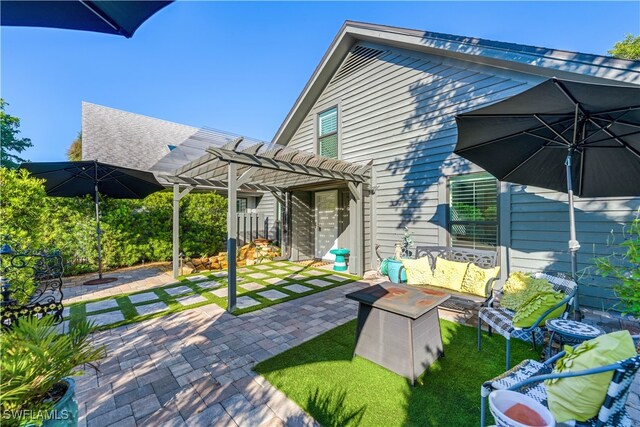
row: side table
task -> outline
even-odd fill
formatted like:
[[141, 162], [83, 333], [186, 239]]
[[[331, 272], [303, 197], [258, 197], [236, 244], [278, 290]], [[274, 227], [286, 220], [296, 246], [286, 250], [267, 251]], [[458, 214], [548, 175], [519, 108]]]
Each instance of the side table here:
[[605, 333], [601, 328], [581, 322], [565, 319], [556, 319], [552, 319], [546, 322], [546, 327], [550, 333], [548, 350], [547, 354], [550, 359], [551, 356], [553, 341], [557, 334], [560, 341], [561, 348], [565, 343], [578, 344], [586, 340], [593, 339]]

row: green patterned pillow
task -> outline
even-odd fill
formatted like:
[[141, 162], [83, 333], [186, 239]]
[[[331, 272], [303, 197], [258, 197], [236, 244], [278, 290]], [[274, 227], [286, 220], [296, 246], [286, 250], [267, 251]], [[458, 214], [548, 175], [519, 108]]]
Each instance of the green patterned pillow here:
[[[526, 328], [531, 326], [548, 310], [562, 301], [566, 297], [562, 293], [551, 291], [553, 292], [541, 292], [534, 295], [524, 302], [516, 312], [512, 320], [514, 327]], [[563, 304], [546, 316], [538, 326], [544, 326], [546, 320], [561, 317], [567, 304]]]
[[428, 256], [417, 259], [402, 259], [401, 261], [406, 271], [407, 281], [407, 285], [429, 285], [433, 279], [433, 274]]
[[[605, 399], [608, 387], [614, 373], [610, 371], [599, 374], [558, 379], [546, 380], [545, 385], [548, 397], [549, 408], [557, 422], [563, 422], [571, 420], [586, 421], [597, 415]], [[628, 331], [624, 330], [607, 334], [582, 343], [574, 349], [568, 346], [565, 347], [566, 355], [556, 362], [554, 373], [577, 371], [605, 366], [637, 355], [633, 341]]]
[[481, 268], [472, 263], [470, 263], [465, 274], [460, 291], [484, 297], [487, 297], [487, 292], [486, 285], [489, 280], [498, 276], [501, 267], [487, 268]]
[[521, 307], [523, 303], [535, 295], [541, 292], [554, 292], [553, 286], [547, 281], [543, 279], [534, 279], [528, 274], [520, 272], [515, 272], [510, 274], [503, 288], [503, 295], [500, 301], [500, 306], [511, 310], [516, 311]]

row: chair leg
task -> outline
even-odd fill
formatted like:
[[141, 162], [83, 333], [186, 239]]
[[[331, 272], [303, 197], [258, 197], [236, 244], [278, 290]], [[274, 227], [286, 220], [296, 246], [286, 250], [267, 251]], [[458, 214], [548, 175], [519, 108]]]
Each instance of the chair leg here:
[[510, 368], [510, 355], [511, 351], [510, 344], [510, 338], [511, 337], [507, 338], [506, 347], [506, 370], [508, 371]]
[[478, 326], [477, 343], [477, 347], [478, 351], [481, 351], [481, 324], [482, 322], [480, 318], [478, 318]]
[[533, 345], [533, 349], [535, 353], [537, 350], [536, 339], [535, 335], [535, 331], [534, 332], [532, 329], [531, 334]]
[[481, 427], [485, 427], [486, 423], [486, 400], [485, 396], [481, 396]]
[[491, 336], [492, 336], [492, 328], [489, 324], [488, 326], [488, 335]]

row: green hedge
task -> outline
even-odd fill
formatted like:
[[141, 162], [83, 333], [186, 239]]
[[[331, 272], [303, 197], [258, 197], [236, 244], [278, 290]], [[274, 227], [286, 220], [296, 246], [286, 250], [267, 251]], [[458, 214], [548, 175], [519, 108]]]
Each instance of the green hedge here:
[[[24, 245], [60, 248], [64, 258], [66, 275], [97, 271], [97, 257], [94, 204], [91, 197], [79, 198], [62, 198], [45, 196], [43, 181], [30, 177], [26, 171], [0, 168], [0, 234], [10, 236]], [[133, 265], [142, 262], [170, 260], [172, 244], [172, 192], [163, 191], [151, 195], [142, 200], [124, 200], [104, 198], [101, 204], [101, 218], [103, 257], [103, 264], [106, 269]], [[227, 199], [215, 193], [191, 193], [183, 198], [180, 204], [181, 240], [183, 252], [190, 257], [212, 255], [225, 249]]]

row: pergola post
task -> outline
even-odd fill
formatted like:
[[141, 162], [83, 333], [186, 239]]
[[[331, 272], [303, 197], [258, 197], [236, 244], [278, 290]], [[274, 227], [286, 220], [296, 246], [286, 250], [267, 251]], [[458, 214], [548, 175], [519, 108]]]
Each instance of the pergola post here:
[[349, 272], [358, 276], [363, 276], [364, 272], [364, 257], [363, 251], [364, 245], [363, 208], [364, 200], [363, 183], [347, 182], [351, 195], [349, 203], [350, 231], [350, 243], [351, 241], [350, 253]]
[[179, 228], [179, 201], [194, 188], [190, 186], [186, 187], [181, 193], [179, 184], [175, 183], [173, 185], [173, 223], [172, 227], [173, 243], [172, 267], [173, 273], [173, 278], [177, 278], [179, 275], [179, 259], [180, 251]]
[[227, 310], [231, 313], [235, 310], [236, 306], [236, 246], [237, 224], [236, 216], [237, 192], [238, 183], [237, 180], [237, 164], [230, 162], [228, 164], [228, 192], [227, 235], [228, 287], [228, 306]]

